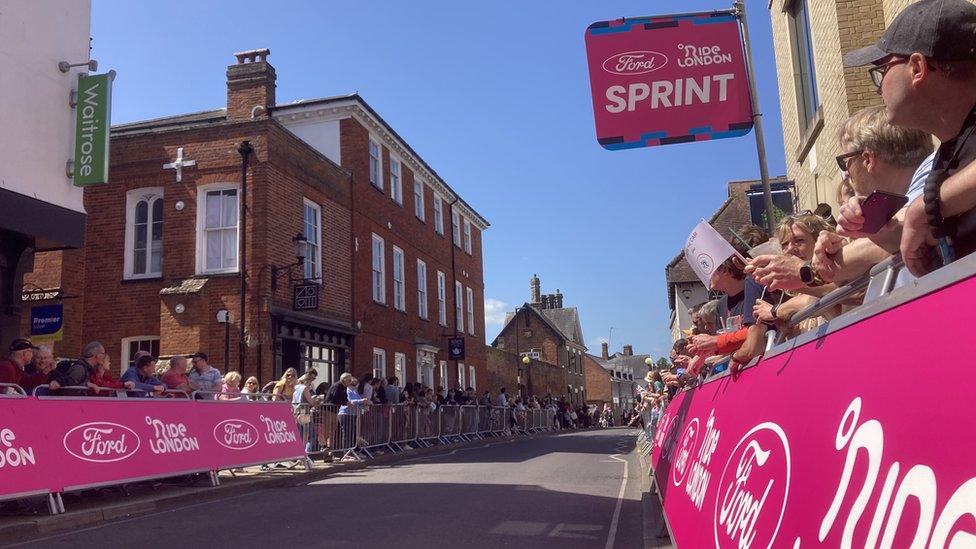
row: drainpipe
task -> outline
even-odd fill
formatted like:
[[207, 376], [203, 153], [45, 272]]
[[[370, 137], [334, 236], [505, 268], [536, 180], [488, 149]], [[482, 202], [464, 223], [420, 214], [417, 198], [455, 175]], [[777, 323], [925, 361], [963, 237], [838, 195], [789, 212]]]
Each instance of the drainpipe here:
[[[245, 333], [245, 302], [247, 290], [246, 270], [247, 266], [246, 259], [246, 251], [247, 235], [246, 231], [247, 211], [247, 174], [250, 156], [254, 149], [248, 140], [244, 140], [237, 149], [241, 157], [241, 163], [242, 167], [241, 178], [240, 230], [240, 250], [239, 257], [240, 279], [239, 346], [239, 372], [245, 377], [245, 356], [246, 352]], [[260, 365], [258, 365], [257, 372], [260, 377]]]

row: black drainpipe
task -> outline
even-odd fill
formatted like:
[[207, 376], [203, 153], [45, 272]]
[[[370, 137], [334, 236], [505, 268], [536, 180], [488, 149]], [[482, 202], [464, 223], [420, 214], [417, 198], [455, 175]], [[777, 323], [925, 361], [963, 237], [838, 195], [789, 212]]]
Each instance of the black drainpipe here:
[[[247, 174], [249, 162], [249, 157], [253, 151], [253, 148], [248, 140], [244, 140], [237, 149], [241, 157], [242, 164], [241, 183], [240, 230], [240, 251], [239, 256], [240, 278], [239, 348], [239, 373], [245, 377], [245, 356], [246, 352], [245, 335], [245, 300], [247, 291], [246, 268], [246, 247], [247, 239], [246, 235], [247, 207]], [[260, 364], [256, 372], [260, 378]]]

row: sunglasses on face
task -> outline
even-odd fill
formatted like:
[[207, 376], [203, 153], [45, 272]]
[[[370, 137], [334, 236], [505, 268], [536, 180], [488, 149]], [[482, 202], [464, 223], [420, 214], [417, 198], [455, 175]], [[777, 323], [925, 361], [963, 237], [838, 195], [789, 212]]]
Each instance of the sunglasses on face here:
[[849, 160], [863, 154], [864, 150], [858, 150], [852, 152], [843, 154], [836, 156], [836, 160], [839, 167], [842, 172], [847, 173], [849, 170]]

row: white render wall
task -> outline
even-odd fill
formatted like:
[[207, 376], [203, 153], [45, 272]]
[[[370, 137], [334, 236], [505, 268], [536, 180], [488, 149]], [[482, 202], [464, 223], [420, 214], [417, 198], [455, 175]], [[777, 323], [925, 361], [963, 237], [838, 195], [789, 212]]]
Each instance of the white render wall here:
[[288, 129], [301, 139], [331, 160], [341, 166], [340, 145], [340, 120], [292, 121], [286, 118], [280, 120]]
[[68, 104], [70, 91], [76, 88], [78, 75], [85, 67], [72, 68], [69, 73], [62, 73], [57, 67], [59, 60], [75, 63], [88, 61], [89, 55], [91, 0], [1, 0], [0, 5], [0, 133], [0, 187], [79, 212], [84, 213], [82, 188], [74, 187], [65, 172], [65, 164], [73, 155], [74, 110]]

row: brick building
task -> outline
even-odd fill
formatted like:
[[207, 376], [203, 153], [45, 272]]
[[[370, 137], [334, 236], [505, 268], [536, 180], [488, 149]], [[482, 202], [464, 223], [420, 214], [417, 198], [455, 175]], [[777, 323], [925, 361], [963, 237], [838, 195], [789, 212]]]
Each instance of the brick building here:
[[529, 364], [525, 364], [523, 356], [499, 348], [487, 347], [487, 382], [480, 387], [480, 391], [489, 390], [496, 396], [503, 386], [509, 395], [528, 397], [533, 395], [541, 398], [564, 395], [566, 391], [566, 377], [562, 367], [540, 359], [530, 358]]
[[[493, 342], [492, 346], [520, 356], [527, 356], [531, 359], [558, 366], [563, 372], [562, 390], [552, 396], [562, 395], [578, 404], [586, 401], [583, 356], [586, 352], [577, 308], [563, 307], [563, 295], [558, 291], [554, 294], [541, 295], [540, 280], [534, 274], [530, 283], [531, 300], [507, 314], [503, 328]], [[528, 394], [541, 394], [534, 390], [532, 378], [527, 378], [523, 383], [527, 386]]]
[[602, 409], [603, 403], [610, 403], [615, 413], [632, 409], [636, 401], [635, 393], [637, 384], [642, 383], [645, 375], [649, 369], [645, 362], [649, 355], [634, 355], [632, 345], [623, 345], [621, 351], [610, 356], [608, 343], [604, 342], [601, 346], [601, 357], [585, 354], [587, 391], [587, 403], [595, 405]]
[[[244, 373], [268, 382], [288, 366], [318, 368], [321, 379], [334, 379], [340, 372], [397, 374], [402, 382], [422, 379], [435, 385], [435, 363], [441, 380], [452, 376], [470, 386], [484, 367], [481, 231], [488, 225], [357, 95], [282, 105], [275, 105], [276, 70], [267, 62], [268, 50], [244, 51], [227, 71], [227, 108], [122, 125], [113, 128], [111, 184], [86, 191], [85, 204], [90, 215], [85, 252], [51, 255], [47, 268], [33, 274], [38, 280], [59, 271], [84, 274], [73, 282], [62, 279], [65, 292], [79, 294], [84, 312], [69, 319], [61, 355], [73, 354], [83, 340], [100, 339], [124, 365], [139, 347], [164, 356], [204, 349], [219, 368], [238, 370], [242, 349], [246, 359]], [[458, 332], [469, 340], [462, 372], [448, 367], [445, 338]], [[311, 285], [317, 292], [317, 308], [295, 307], [294, 287]], [[240, 186], [243, 156], [238, 149], [244, 140], [251, 144], [245, 186]], [[244, 273], [244, 338], [240, 337], [242, 268]], [[217, 321], [218, 311], [230, 311], [229, 326]], [[225, 335], [230, 342], [228, 355], [223, 354]], [[246, 190], [246, 210], [238, 208]]]
[[[670, 328], [673, 341], [683, 337], [682, 331], [691, 328], [691, 319], [687, 312], [690, 308], [708, 300], [710, 292], [700, 281], [685, 259], [683, 251], [679, 251], [665, 268], [670, 314]], [[723, 236], [730, 236], [730, 231], [737, 230], [748, 223], [765, 227], [761, 182], [754, 180], [729, 182], [728, 187], [728, 197], [708, 221]], [[783, 177], [777, 177], [770, 180], [775, 209], [784, 214], [792, 214], [795, 210], [795, 188], [792, 182]]]
[[876, 42], [896, 15], [912, 1], [904, 0], [771, 0], [769, 7], [772, 25], [787, 171], [788, 178], [796, 182], [800, 209], [814, 209], [818, 203], [826, 203], [835, 208], [836, 186], [840, 180], [840, 170], [833, 157], [841, 153], [837, 138], [839, 129], [848, 116], [866, 107], [882, 103], [864, 68], [843, 68], [842, 54]]

